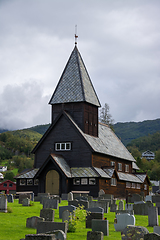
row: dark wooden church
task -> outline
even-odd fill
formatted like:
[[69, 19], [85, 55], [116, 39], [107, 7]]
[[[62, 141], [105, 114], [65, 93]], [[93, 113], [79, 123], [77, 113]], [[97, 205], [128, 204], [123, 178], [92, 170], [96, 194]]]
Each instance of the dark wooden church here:
[[35, 155], [34, 169], [25, 172], [17, 176], [17, 191], [33, 191], [36, 193], [45, 193], [58, 194], [67, 193], [71, 191], [88, 191], [91, 196], [97, 196], [100, 189], [102, 189], [107, 193], [115, 196], [125, 197], [127, 191], [130, 193], [139, 193], [143, 192], [145, 195], [149, 193], [149, 180], [146, 174], [142, 173], [135, 173], [138, 168], [135, 160], [111, 129], [106, 125], [98, 122], [98, 110], [100, 103], [82, 58], [75, 43], [74, 48], [49, 103], [52, 108], [52, 120], [51, 125], [36, 146], [32, 151]]

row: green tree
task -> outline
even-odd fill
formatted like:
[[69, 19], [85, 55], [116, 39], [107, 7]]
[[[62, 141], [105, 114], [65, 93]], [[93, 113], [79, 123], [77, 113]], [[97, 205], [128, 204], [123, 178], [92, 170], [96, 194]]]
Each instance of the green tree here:
[[6, 179], [4, 180], [10, 180], [14, 182], [15, 181], [14, 177], [14, 173], [12, 172], [8, 172], [6, 173], [4, 178]]

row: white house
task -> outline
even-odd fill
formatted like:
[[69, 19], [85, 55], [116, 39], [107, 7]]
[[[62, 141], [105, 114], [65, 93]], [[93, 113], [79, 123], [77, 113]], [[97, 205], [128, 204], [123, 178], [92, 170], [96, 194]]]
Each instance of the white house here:
[[146, 158], [148, 161], [153, 160], [154, 160], [155, 156], [155, 154], [149, 150], [146, 151], [142, 153], [142, 158]]
[[2, 172], [7, 171], [7, 166], [0, 166], [0, 172]]

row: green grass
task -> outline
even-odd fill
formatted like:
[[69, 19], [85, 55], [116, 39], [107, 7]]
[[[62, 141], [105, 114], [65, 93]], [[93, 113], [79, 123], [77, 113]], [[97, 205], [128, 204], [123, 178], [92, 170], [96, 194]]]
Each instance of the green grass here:
[[[29, 228], [26, 228], [26, 219], [29, 217], [36, 216], [40, 216], [40, 210], [42, 209], [42, 205], [38, 202], [34, 202], [34, 205], [29, 207], [24, 207], [20, 204], [18, 204], [18, 200], [14, 200], [14, 203], [8, 203], [8, 207], [12, 208], [12, 213], [0, 213], [0, 240], [20, 240], [21, 238], [25, 238], [26, 233], [27, 234], [35, 234], [37, 230]], [[106, 239], [112, 240], [121, 239], [121, 234], [120, 232], [116, 232], [114, 228], [114, 223], [115, 213], [111, 212], [107, 213], [103, 215], [109, 220], [109, 236], [104, 236], [104, 240], [108, 240]], [[86, 240], [87, 232], [92, 230], [90, 229], [86, 229], [85, 226], [85, 222], [81, 222], [75, 233], [67, 233], [67, 240]], [[136, 219], [136, 225], [138, 226], [142, 226], [146, 227], [149, 231], [149, 232], [153, 232], [153, 227], [148, 227], [148, 216], [135, 215]], [[59, 209], [55, 210], [55, 216], [54, 220], [55, 222], [59, 222], [63, 221], [59, 218]], [[67, 201], [62, 201], [60, 205], [58, 206], [64, 206], [68, 204]], [[160, 215], [159, 217], [159, 222], [160, 220]]]

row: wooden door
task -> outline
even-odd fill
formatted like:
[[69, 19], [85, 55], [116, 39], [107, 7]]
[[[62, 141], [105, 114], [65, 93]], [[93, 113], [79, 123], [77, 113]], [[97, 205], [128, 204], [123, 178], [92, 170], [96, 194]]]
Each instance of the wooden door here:
[[46, 176], [46, 193], [55, 194], [59, 195], [59, 175], [57, 171], [53, 170], [52, 170], [48, 172]]

